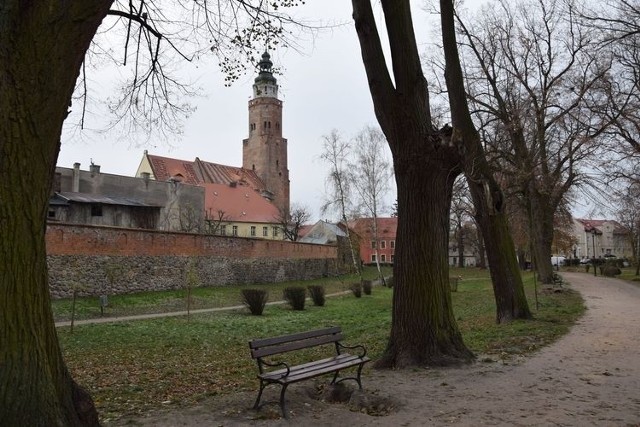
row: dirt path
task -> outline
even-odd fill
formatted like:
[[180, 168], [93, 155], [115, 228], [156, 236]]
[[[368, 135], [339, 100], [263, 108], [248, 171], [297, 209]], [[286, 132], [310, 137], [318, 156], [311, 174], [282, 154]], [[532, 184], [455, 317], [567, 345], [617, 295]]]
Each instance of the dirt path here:
[[524, 360], [510, 364], [479, 362], [467, 368], [412, 371], [373, 371], [363, 379], [368, 398], [387, 397], [394, 399], [393, 410], [387, 416], [373, 416], [351, 411], [347, 404], [327, 403], [311, 398], [312, 388], [308, 385], [293, 385], [287, 393], [291, 415], [290, 421], [278, 419], [277, 412], [267, 409], [258, 414], [250, 409], [255, 395], [247, 393], [240, 393], [203, 403], [200, 407], [155, 414], [133, 420], [120, 420], [128, 425], [169, 426], [440, 426], [448, 425], [469, 426], [486, 425], [505, 426], [640, 426], [640, 287], [616, 279], [598, 278], [582, 273], [564, 273], [564, 278], [584, 296], [588, 311], [569, 334], [553, 345]]

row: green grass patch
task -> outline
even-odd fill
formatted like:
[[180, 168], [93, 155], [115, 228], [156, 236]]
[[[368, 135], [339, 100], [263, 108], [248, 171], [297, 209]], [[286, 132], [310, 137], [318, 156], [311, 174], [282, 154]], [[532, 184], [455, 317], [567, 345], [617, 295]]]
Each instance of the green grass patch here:
[[[325, 287], [325, 293], [328, 294], [350, 290], [350, 284], [359, 280], [357, 275], [338, 276], [302, 282], [298, 281], [273, 284], [258, 284], [205, 287], [192, 288], [190, 310], [225, 307], [243, 304], [241, 293], [241, 289], [255, 288], [266, 289], [269, 294], [269, 301], [279, 301], [283, 299], [283, 290], [288, 287], [297, 286], [321, 285]], [[187, 310], [187, 298], [188, 292], [186, 288], [177, 290], [139, 293], [124, 295], [114, 295], [108, 296], [108, 305], [104, 310], [104, 317], [117, 317], [141, 314], [157, 313]], [[75, 312], [75, 319], [80, 320], [101, 317], [99, 297], [82, 297], [76, 299]], [[71, 321], [72, 303], [72, 298], [55, 300], [52, 303], [55, 321]], [[370, 280], [377, 277], [377, 271], [371, 267], [366, 267], [363, 272], [364, 279]], [[392, 274], [390, 267], [385, 267], [382, 273], [388, 276]]]
[[[372, 358], [380, 357], [386, 345], [391, 324], [392, 289], [375, 287], [371, 296], [356, 298], [350, 293], [337, 297], [328, 298], [324, 307], [308, 304], [304, 311], [293, 311], [287, 305], [267, 306], [262, 316], [251, 316], [247, 309], [194, 315], [189, 318], [177, 317], [130, 322], [76, 326], [72, 335], [69, 328], [59, 328], [59, 335], [67, 363], [77, 382], [88, 388], [94, 398], [103, 422], [160, 408], [189, 406], [212, 396], [240, 391], [255, 391], [257, 387], [255, 362], [250, 358], [248, 343], [250, 339], [285, 334], [335, 325], [342, 325], [346, 338], [345, 343], [364, 344]], [[457, 292], [452, 293], [455, 314], [467, 345], [477, 354], [491, 354], [500, 357], [530, 352], [552, 341], [565, 332], [584, 310], [581, 298], [573, 291], [539, 294], [540, 310], [535, 311], [531, 276], [525, 278], [530, 304], [536, 319], [503, 325], [495, 325], [495, 306], [487, 271], [469, 270], [451, 271], [463, 277]], [[296, 356], [300, 361], [311, 355], [301, 354]], [[240, 292], [236, 288], [235, 305]]]

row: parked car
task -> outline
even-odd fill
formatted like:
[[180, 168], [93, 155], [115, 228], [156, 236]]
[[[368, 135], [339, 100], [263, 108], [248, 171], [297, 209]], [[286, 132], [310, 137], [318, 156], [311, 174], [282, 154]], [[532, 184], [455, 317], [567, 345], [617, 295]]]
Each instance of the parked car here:
[[551, 258], [551, 262], [553, 266], [561, 266], [565, 264], [565, 259], [567, 259], [563, 256], [552, 256]]

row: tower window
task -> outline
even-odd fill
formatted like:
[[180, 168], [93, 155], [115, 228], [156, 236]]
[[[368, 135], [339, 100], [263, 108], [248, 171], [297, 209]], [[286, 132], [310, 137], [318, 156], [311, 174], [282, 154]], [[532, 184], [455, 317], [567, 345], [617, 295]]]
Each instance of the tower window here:
[[256, 167], [255, 169], [255, 164], [252, 165], [252, 170], [255, 171]]
[[263, 126], [264, 129], [268, 128], [267, 127], [267, 121], [264, 121]]
[[280, 129], [280, 125], [279, 122], [276, 122], [276, 129], [280, 130], [278, 129]]
[[268, 125], [269, 130], [271, 127], [271, 122], [269, 121], [267, 123]]

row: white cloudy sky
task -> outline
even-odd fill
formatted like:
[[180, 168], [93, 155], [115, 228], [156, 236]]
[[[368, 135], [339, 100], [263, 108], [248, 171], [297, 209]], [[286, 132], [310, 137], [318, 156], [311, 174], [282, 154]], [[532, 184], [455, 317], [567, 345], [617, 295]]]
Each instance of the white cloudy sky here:
[[[301, 41], [305, 52], [279, 51], [271, 55], [275, 66], [283, 68], [283, 74], [277, 77], [280, 88], [279, 97], [284, 102], [283, 119], [283, 135], [288, 141], [292, 202], [309, 206], [315, 220], [332, 215], [321, 215], [320, 208], [324, 198], [327, 168], [319, 159], [323, 136], [335, 128], [346, 138], [352, 137], [366, 125], [377, 125], [362, 63], [356, 34], [351, 19], [351, 2], [344, 0], [307, 0], [307, 4], [297, 10], [296, 15], [331, 23], [343, 22], [348, 25], [321, 34], [314, 40]], [[134, 176], [145, 148], [152, 154], [190, 160], [198, 157], [203, 160], [236, 166], [242, 165], [242, 140], [248, 136], [248, 102], [252, 94], [252, 84], [256, 74], [249, 74], [231, 87], [224, 87], [224, 77], [211, 62], [192, 67], [191, 76], [202, 89], [202, 96], [191, 101], [197, 109], [184, 125], [185, 134], [169, 141], [152, 141], [144, 145], [121, 138], [120, 133], [83, 131], [80, 136], [75, 132], [64, 131], [58, 165], [71, 168], [74, 162], [80, 162], [82, 169], [87, 170], [91, 161], [101, 166], [101, 172]], [[428, 22], [429, 16], [418, 6], [423, 3], [417, 0], [414, 9], [414, 22], [422, 48], [427, 50], [434, 39]], [[92, 88], [98, 92], [110, 88], [118, 71], [103, 71], [93, 79]], [[105, 124], [91, 117], [86, 127], [98, 129]], [[389, 206], [395, 199], [394, 185], [387, 199]], [[475, 6], [483, 0], [468, 0], [467, 5]]]

